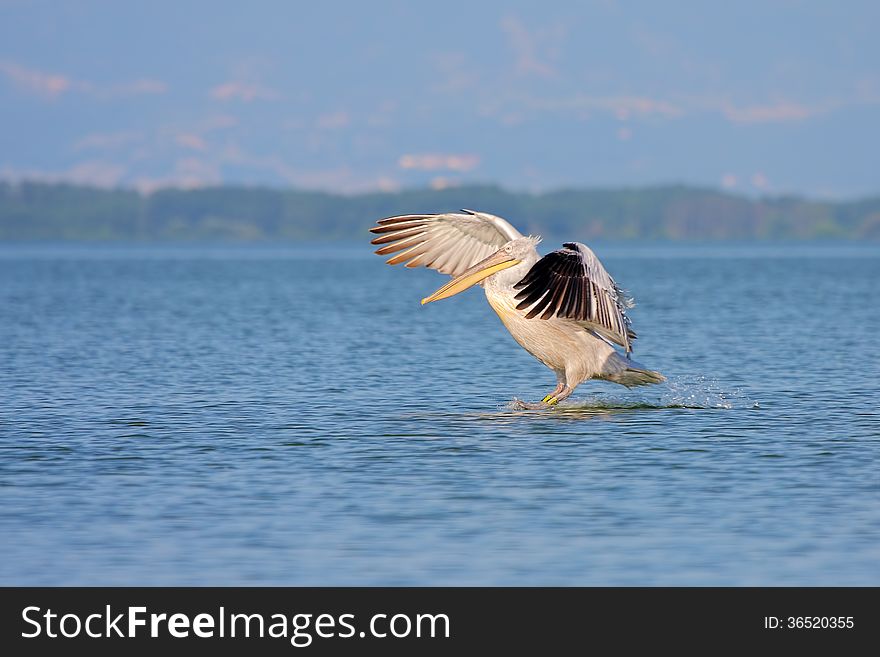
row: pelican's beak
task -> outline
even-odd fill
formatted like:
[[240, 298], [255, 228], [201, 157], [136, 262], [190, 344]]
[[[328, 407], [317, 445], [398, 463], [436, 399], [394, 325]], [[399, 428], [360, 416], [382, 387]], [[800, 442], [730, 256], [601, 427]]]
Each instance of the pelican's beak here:
[[492, 255], [476, 264], [440, 288], [431, 295], [421, 300], [422, 305], [435, 301], [451, 297], [467, 289], [491, 275], [520, 263], [522, 261], [514, 258], [500, 249]]

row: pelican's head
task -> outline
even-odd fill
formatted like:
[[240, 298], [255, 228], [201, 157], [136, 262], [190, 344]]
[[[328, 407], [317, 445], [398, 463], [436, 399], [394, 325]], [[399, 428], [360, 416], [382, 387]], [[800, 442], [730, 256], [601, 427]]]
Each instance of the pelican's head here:
[[435, 301], [451, 297], [465, 290], [491, 276], [525, 262], [530, 266], [537, 260], [536, 244], [541, 240], [530, 236], [512, 240], [503, 245], [500, 249], [485, 259], [477, 263], [421, 301], [422, 305]]

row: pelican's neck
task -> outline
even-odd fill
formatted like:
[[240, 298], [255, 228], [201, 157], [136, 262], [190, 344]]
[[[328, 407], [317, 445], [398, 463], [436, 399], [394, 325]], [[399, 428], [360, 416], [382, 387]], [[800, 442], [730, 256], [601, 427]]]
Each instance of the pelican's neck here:
[[520, 263], [491, 275], [484, 280], [484, 287], [487, 292], [501, 293], [513, 291], [513, 286], [525, 277], [528, 272], [540, 258], [536, 250], [532, 249]]

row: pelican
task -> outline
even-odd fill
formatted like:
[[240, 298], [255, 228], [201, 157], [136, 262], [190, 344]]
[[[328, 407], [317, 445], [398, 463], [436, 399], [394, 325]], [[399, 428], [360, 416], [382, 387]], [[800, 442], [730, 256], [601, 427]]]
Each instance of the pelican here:
[[[664, 382], [664, 376], [631, 360], [632, 342], [637, 337], [625, 312], [632, 304], [589, 247], [579, 242], [565, 242], [562, 248], [541, 257], [536, 248], [542, 238], [523, 235], [503, 218], [483, 212], [463, 210], [456, 213], [399, 215], [378, 220], [371, 232], [378, 235], [371, 243], [380, 247], [374, 252], [380, 255], [394, 254], [386, 262], [391, 265], [403, 263], [410, 268], [424, 266], [452, 276], [451, 280], [421, 301], [422, 305], [454, 296], [475, 285], [483, 286], [488, 302], [517, 343], [555, 373], [558, 386], [538, 403], [515, 401], [516, 407], [523, 409], [546, 409], [569, 397], [579, 384], [590, 379], [608, 380], [629, 387]], [[622, 356], [614, 344], [624, 349]]]

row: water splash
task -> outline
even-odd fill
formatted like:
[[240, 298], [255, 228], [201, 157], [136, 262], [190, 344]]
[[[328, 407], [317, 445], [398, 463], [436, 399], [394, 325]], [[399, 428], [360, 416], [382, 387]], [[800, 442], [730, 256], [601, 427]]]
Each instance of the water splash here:
[[670, 377], [664, 385], [658, 387], [657, 391], [661, 400], [668, 406], [673, 405], [679, 405], [683, 407], [695, 408], [736, 409], [755, 409], [760, 408], [758, 401], [750, 397], [743, 388], [725, 386], [714, 378], [699, 375], [689, 376]]
[[[593, 392], [585, 397], [573, 397], [560, 404], [557, 408], [561, 410], [585, 410], [590, 411], [652, 409], [760, 409], [759, 401], [751, 398], [742, 388], [729, 388], [724, 386], [715, 379], [703, 376], [681, 376], [668, 378], [664, 384], [628, 390], [618, 389], [607, 393]], [[504, 405], [505, 410], [517, 410], [517, 400], [514, 399]]]

